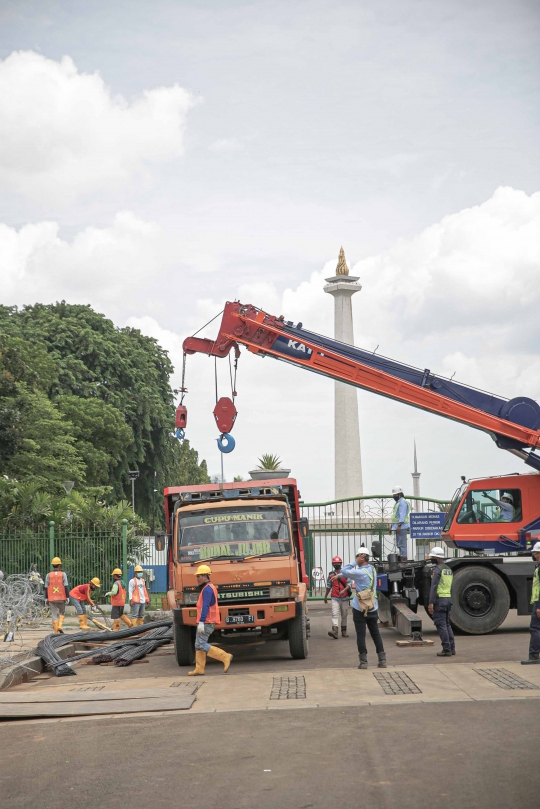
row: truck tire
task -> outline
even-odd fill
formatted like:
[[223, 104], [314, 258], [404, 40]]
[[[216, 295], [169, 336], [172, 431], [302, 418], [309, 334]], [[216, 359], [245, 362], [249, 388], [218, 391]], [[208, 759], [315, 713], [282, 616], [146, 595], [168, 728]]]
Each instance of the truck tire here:
[[306, 606], [303, 602], [299, 607], [297, 614], [288, 624], [289, 647], [292, 659], [305, 659], [308, 655], [308, 646], [307, 625]]
[[500, 626], [507, 616], [510, 605], [510, 594], [504, 581], [498, 574], [486, 567], [471, 565], [458, 570], [454, 576], [452, 590], [452, 608], [450, 617], [452, 625], [466, 634], [480, 635], [492, 632]]
[[174, 622], [174, 644], [176, 661], [179, 666], [184, 666], [193, 665], [195, 656], [194, 651], [194, 643], [192, 637], [192, 630], [190, 626], [182, 625]]

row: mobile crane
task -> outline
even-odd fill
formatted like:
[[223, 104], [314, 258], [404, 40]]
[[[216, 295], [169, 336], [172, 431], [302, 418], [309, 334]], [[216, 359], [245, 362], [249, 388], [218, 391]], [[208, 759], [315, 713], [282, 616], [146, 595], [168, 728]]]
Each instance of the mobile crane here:
[[[227, 357], [232, 350], [238, 359], [241, 344], [255, 355], [281, 360], [341, 382], [373, 392], [464, 424], [487, 433], [499, 447], [516, 455], [538, 473], [540, 467], [540, 406], [535, 400], [522, 396], [508, 400], [443, 377], [427, 369], [421, 370], [368, 351], [304, 329], [302, 324], [275, 317], [252, 305], [235, 302], [226, 302], [217, 339], [188, 337], [183, 342], [184, 355], [198, 352], [218, 358]], [[505, 620], [509, 609], [514, 608], [521, 614], [528, 614], [534, 564], [526, 555], [528, 545], [540, 536], [540, 475], [528, 473], [465, 481], [454, 495], [443, 527], [442, 538], [449, 547], [470, 551], [470, 556], [451, 558], [446, 561], [454, 570], [452, 622], [460, 629], [471, 634], [482, 634], [493, 631]], [[378, 562], [381, 610], [397, 625], [403, 620], [415, 632], [420, 622], [413, 619], [418, 604], [427, 604], [430, 572], [423, 563], [398, 564], [393, 560]], [[226, 439], [237, 415], [232, 400], [221, 400], [224, 414], [229, 409], [230, 418], [220, 420], [215, 409], [216, 421]], [[505, 493], [513, 502], [513, 520], [503, 521], [497, 503]], [[185, 424], [185, 408], [182, 404], [177, 411], [177, 424]]]

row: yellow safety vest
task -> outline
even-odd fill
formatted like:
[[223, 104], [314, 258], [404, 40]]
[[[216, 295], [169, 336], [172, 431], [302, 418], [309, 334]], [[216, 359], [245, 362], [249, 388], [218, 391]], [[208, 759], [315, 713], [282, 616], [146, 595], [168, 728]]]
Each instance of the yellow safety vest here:
[[445, 565], [437, 565], [441, 573], [440, 579], [437, 588], [437, 594], [438, 598], [451, 598], [451, 593], [453, 578], [452, 569]]
[[531, 604], [540, 601], [540, 588], [539, 567], [536, 567], [533, 578], [532, 590], [531, 599]]

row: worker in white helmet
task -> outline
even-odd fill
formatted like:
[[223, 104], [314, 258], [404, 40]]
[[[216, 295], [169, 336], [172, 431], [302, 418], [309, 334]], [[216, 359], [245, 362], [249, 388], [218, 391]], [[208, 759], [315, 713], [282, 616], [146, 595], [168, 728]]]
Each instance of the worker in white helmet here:
[[455, 641], [450, 620], [450, 614], [452, 606], [451, 594], [453, 579], [452, 569], [443, 562], [447, 555], [441, 547], [433, 547], [429, 553], [430, 560], [433, 564], [428, 608], [428, 612], [434, 622], [441, 640], [442, 650], [436, 654], [441, 657], [455, 655]]
[[540, 542], [537, 541], [532, 549], [532, 556], [536, 564], [532, 585], [531, 602], [530, 642], [528, 659], [520, 662], [523, 664], [540, 664]]
[[491, 496], [487, 492], [483, 491], [482, 494], [489, 500], [498, 506], [498, 511], [494, 518], [494, 521], [499, 522], [512, 522], [515, 518], [514, 500], [512, 494], [504, 492], [499, 500]]
[[378, 657], [378, 668], [387, 668], [386, 656], [383, 643], [378, 626], [378, 602], [376, 593], [377, 575], [375, 567], [370, 564], [370, 552], [367, 547], [361, 546], [356, 553], [355, 564], [344, 565], [340, 573], [355, 583], [355, 594], [352, 603], [353, 620], [357, 637], [357, 644], [360, 662], [358, 668], [367, 670], [368, 666], [366, 640], [366, 628], [368, 629], [375, 646]]
[[392, 514], [392, 520], [391, 533], [395, 531], [395, 540], [401, 562], [407, 560], [407, 534], [409, 527], [409, 516], [410, 508], [408, 503], [404, 496], [401, 486], [397, 486], [392, 489], [392, 494], [395, 504]]

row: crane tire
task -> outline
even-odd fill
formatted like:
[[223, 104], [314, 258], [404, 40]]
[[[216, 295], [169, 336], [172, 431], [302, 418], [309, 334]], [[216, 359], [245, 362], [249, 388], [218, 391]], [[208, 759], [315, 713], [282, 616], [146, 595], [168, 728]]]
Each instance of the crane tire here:
[[478, 565], [469, 565], [457, 570], [454, 576], [452, 590], [452, 607], [450, 618], [452, 625], [464, 633], [474, 635], [487, 634], [497, 629], [506, 619], [510, 605], [510, 594], [504, 580], [495, 572], [489, 568]]

